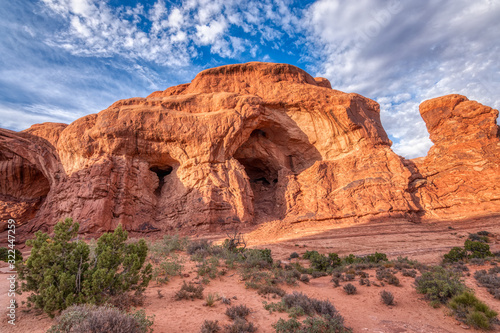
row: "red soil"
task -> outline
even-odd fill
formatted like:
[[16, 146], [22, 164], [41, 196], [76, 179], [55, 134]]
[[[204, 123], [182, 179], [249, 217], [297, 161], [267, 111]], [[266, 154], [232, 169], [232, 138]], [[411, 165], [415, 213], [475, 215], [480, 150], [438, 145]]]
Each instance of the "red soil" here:
[[[303, 253], [307, 250], [317, 250], [322, 253], [336, 252], [342, 255], [350, 253], [365, 254], [377, 251], [386, 253], [391, 260], [401, 255], [428, 264], [438, 264], [442, 255], [452, 247], [462, 245], [469, 233], [486, 230], [500, 236], [500, 218], [493, 216], [479, 219], [448, 222], [430, 222], [415, 224], [403, 220], [377, 221], [349, 226], [327, 222], [309, 224], [305, 223], [289, 225], [278, 222], [262, 226], [246, 234], [249, 246], [272, 249], [274, 259], [286, 261], [291, 252]], [[402, 286], [369, 287], [353, 282], [358, 291], [355, 295], [346, 295], [342, 288], [334, 288], [329, 276], [310, 280], [309, 284], [300, 283], [295, 287], [282, 286], [288, 292], [298, 290], [314, 298], [330, 300], [345, 319], [346, 325], [357, 332], [475, 332], [470, 328], [452, 318], [445, 307], [434, 309], [414, 290], [412, 278], [398, 275]], [[218, 320], [221, 325], [230, 323], [225, 313], [227, 306], [217, 301], [213, 307], [204, 306], [205, 300], [185, 301], [175, 301], [174, 296], [184, 280], [191, 281], [196, 276], [194, 263], [186, 258], [183, 272], [189, 274], [188, 278], [175, 277], [167, 285], [158, 285], [153, 281], [145, 292], [146, 300], [143, 307], [148, 315], [155, 315], [154, 332], [198, 332], [205, 319]], [[263, 308], [262, 301], [272, 302], [277, 300], [259, 296], [254, 290], [246, 289], [237, 272], [229, 271], [226, 276], [210, 281], [203, 294], [214, 293], [227, 297], [237, 297], [231, 304], [246, 304], [252, 311], [247, 319], [258, 327], [258, 332], [274, 332], [271, 325], [281, 318], [287, 319], [287, 314], [271, 313]], [[56, 321], [34, 311], [26, 312], [26, 306], [18, 307], [16, 324], [13, 328], [7, 323], [5, 306], [8, 301], [7, 267], [4, 263], [0, 273], [1, 332], [44, 332]], [[490, 264], [481, 267], [470, 266], [471, 276], [465, 277], [466, 284], [475, 290], [477, 296], [500, 314], [500, 301], [496, 300], [485, 289], [477, 285], [472, 275], [475, 270], [488, 268]], [[387, 307], [380, 301], [380, 292], [384, 289], [394, 293], [396, 305]], [[492, 252], [500, 251], [500, 240], [496, 238], [490, 244]], [[370, 271], [370, 280], [375, 281], [375, 271]], [[27, 294], [22, 294], [17, 301], [25, 300]], [[164, 296], [159, 299], [158, 290]]]

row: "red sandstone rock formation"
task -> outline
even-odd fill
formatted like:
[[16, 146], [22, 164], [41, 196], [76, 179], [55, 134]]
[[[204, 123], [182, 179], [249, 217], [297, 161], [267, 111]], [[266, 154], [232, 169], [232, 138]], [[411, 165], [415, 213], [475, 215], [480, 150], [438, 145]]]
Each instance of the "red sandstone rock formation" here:
[[420, 105], [420, 112], [426, 124], [432, 140], [434, 144], [429, 151], [427, 157], [413, 160], [421, 176], [416, 182], [421, 184], [417, 196], [421, 206], [428, 216], [435, 217], [466, 217], [474, 213], [498, 213], [500, 209], [500, 132], [496, 122], [498, 111], [474, 101], [469, 101], [465, 96], [457, 95], [450, 95], [426, 101]]
[[146, 98], [133, 98], [119, 101], [99, 113], [83, 117], [70, 124], [40, 124], [20, 133], [0, 130], [0, 167], [1, 171], [0, 204], [2, 218], [18, 217], [30, 231], [50, 227], [63, 217], [71, 216], [80, 222], [82, 232], [110, 231], [120, 222], [130, 231], [163, 231], [175, 228], [220, 229], [229, 225], [283, 219], [291, 221], [350, 218], [364, 216], [437, 216], [466, 211], [471, 207], [499, 212], [500, 189], [496, 185], [499, 177], [497, 111], [456, 95], [444, 97], [422, 103], [421, 111], [435, 145], [426, 159], [408, 161], [396, 155], [390, 148], [391, 143], [381, 125], [378, 103], [361, 96], [333, 90], [327, 79], [315, 78], [293, 66], [281, 64], [251, 63], [209, 69], [198, 74], [192, 82], [153, 93]]

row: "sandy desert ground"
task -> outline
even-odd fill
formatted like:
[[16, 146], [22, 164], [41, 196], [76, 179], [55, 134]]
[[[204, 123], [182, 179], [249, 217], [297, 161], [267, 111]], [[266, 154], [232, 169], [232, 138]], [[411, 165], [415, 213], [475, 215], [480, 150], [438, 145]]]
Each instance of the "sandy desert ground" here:
[[[461, 246], [469, 233], [485, 230], [500, 236], [500, 216], [493, 216], [457, 221], [443, 221], [412, 223], [402, 219], [383, 220], [351, 225], [341, 224], [330, 221], [289, 225], [280, 221], [271, 222], [246, 232], [245, 237], [250, 247], [272, 249], [273, 258], [287, 262], [291, 252], [296, 252], [301, 255], [307, 250], [316, 250], [322, 253], [336, 252], [340, 255], [353, 254], [362, 255], [377, 251], [386, 253], [390, 260], [402, 256], [428, 264], [438, 264], [445, 253], [454, 246]], [[412, 332], [474, 332], [475, 330], [454, 319], [445, 307], [434, 309], [415, 290], [412, 278], [397, 274], [402, 284], [398, 287], [390, 285], [382, 287], [359, 285], [356, 277], [357, 295], [347, 295], [341, 287], [334, 288], [330, 276], [313, 279], [307, 284], [299, 282], [296, 286], [281, 286], [288, 292], [295, 290], [305, 293], [311, 297], [330, 300], [345, 319], [346, 326], [352, 328], [354, 332], [389, 332], [393, 333]], [[213, 307], [204, 306], [205, 300], [175, 301], [174, 294], [180, 288], [183, 280], [192, 281], [196, 276], [194, 263], [185, 256], [185, 267], [183, 271], [189, 277], [174, 277], [167, 285], [159, 285], [153, 280], [145, 293], [146, 297], [143, 307], [148, 315], [155, 315], [154, 332], [198, 332], [205, 319], [218, 320], [221, 325], [231, 323], [225, 313], [227, 305], [217, 301]], [[256, 325], [259, 332], [273, 332], [272, 324], [280, 318], [288, 318], [286, 313], [271, 313], [263, 308], [263, 301], [278, 301], [272, 298], [259, 296], [254, 289], [246, 289], [237, 271], [229, 271], [226, 275], [209, 282], [203, 294], [214, 293], [227, 297], [237, 296], [232, 305], [246, 304], [252, 311], [247, 319]], [[8, 325], [4, 305], [8, 300], [7, 266], [3, 264], [0, 276], [1, 332], [44, 332], [56, 321], [35, 311], [27, 312], [23, 305], [17, 311], [16, 327]], [[469, 266], [471, 276], [465, 276], [466, 285], [475, 290], [477, 296], [494, 310], [500, 313], [500, 301], [495, 299], [483, 288], [478, 286], [472, 276], [475, 270], [489, 268], [490, 264], [484, 266]], [[393, 292], [396, 303], [393, 307], [382, 304], [379, 295], [382, 289]], [[500, 251], [500, 239], [497, 235], [490, 243], [492, 252]], [[223, 234], [209, 236], [214, 240], [223, 238]], [[370, 270], [370, 280], [375, 280], [375, 271]], [[25, 294], [19, 297], [19, 301], [25, 299]], [[159, 298], [159, 290], [163, 297]]]

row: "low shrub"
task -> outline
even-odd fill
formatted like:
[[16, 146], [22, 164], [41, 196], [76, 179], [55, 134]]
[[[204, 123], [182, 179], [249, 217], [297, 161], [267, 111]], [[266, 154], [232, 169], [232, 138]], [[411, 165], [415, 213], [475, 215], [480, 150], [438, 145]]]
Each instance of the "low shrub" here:
[[289, 259], [299, 258], [299, 254], [297, 252], [293, 252], [292, 254], [291, 252]]
[[465, 243], [465, 250], [467, 250], [469, 254], [469, 258], [484, 258], [493, 256], [494, 255], [490, 252], [490, 248], [488, 244], [482, 242], [476, 241], [466, 240]]
[[386, 255], [387, 254], [375, 252], [374, 254], [367, 255], [366, 258], [368, 262], [374, 263], [387, 262], [388, 260], [388, 259]]
[[238, 306], [234, 306], [227, 308], [225, 314], [230, 318], [235, 321], [238, 317], [243, 319], [250, 314], [250, 309], [245, 305], [236, 305]]
[[479, 236], [476, 234], [470, 234], [478, 237], [472, 237], [472, 239], [476, 239], [479, 237], [480, 240], [475, 240], [467, 239], [464, 244], [464, 248], [458, 247], [453, 247], [448, 253], [444, 255], [443, 260], [445, 262], [458, 262], [467, 259], [477, 258], [482, 259], [494, 256], [490, 251], [490, 246], [482, 239], [486, 236]]
[[461, 261], [467, 258], [467, 252], [464, 248], [460, 247], [454, 247], [446, 254], [444, 254], [444, 262], [454, 262]]
[[153, 332], [152, 328], [154, 316], [146, 316], [145, 311], [141, 310], [131, 314], [124, 313], [115, 308], [108, 306], [82, 305], [74, 305], [61, 312], [57, 320], [57, 324], [52, 326], [46, 333], [98, 333], [102, 332], [113, 333], [146, 333]]
[[394, 265], [394, 269], [395, 268], [399, 270], [406, 269], [412, 269], [410, 268], [418, 269], [422, 268], [422, 264], [415, 260], [411, 260], [406, 257], [404, 257], [398, 256], [396, 260], [393, 261]]
[[277, 286], [273, 285], [260, 285], [257, 289], [257, 293], [260, 295], [264, 295], [273, 294], [277, 295], [281, 297], [285, 295], [286, 293], [283, 289]]
[[371, 286], [370, 285], [370, 280], [367, 278], [360, 278], [359, 283], [361, 285]]
[[436, 266], [432, 270], [425, 272], [420, 276], [415, 279], [415, 286], [418, 292], [425, 295], [429, 300], [445, 304], [453, 297], [465, 291], [465, 285], [462, 283], [458, 274], [449, 271], [440, 266]]
[[327, 315], [331, 317], [335, 317], [340, 316], [338, 312], [333, 305], [327, 300], [319, 300], [312, 298], [310, 298], [305, 294], [294, 291], [293, 293], [283, 296], [281, 302], [275, 303], [264, 303], [264, 307], [271, 312], [275, 311], [282, 312], [291, 312], [303, 314], [310, 316], [319, 315]]
[[321, 254], [316, 251], [306, 251], [302, 258], [309, 260], [313, 269], [319, 271], [325, 272], [330, 271], [335, 268], [341, 265], [342, 261], [339, 256], [335, 253], [329, 253], [328, 256]]
[[391, 270], [383, 267], [380, 267], [376, 272], [376, 277], [378, 280], [388, 282], [386, 283], [397, 286], [401, 285], [399, 280]]
[[342, 265], [342, 259], [337, 255], [339, 254], [333, 253], [329, 253], [328, 256], [328, 258], [330, 262], [330, 266], [333, 268], [337, 267]]
[[488, 243], [489, 241], [489, 237], [488, 239], [487, 235], [481, 235], [478, 233], [471, 233], [473, 234], [469, 234], [468, 239], [472, 241], [482, 242], [484, 243]]
[[317, 278], [325, 276], [329, 275], [328, 274], [327, 272], [319, 271], [313, 271], [311, 274], [312, 278], [316, 279]]
[[310, 279], [308, 275], [306, 274], [302, 274], [300, 277], [300, 281], [304, 283], [309, 283], [310, 281]]
[[417, 275], [417, 271], [413, 269], [403, 269], [402, 271], [402, 275], [405, 276], [415, 278]]
[[380, 293], [382, 302], [387, 305], [394, 305], [394, 297], [392, 293], [385, 290], [384, 290]]
[[162, 240], [152, 243], [148, 246], [152, 254], [155, 254], [161, 257], [168, 256], [171, 252], [176, 251], [184, 251], [188, 247], [189, 241], [187, 237], [181, 237], [177, 234], [173, 235], [164, 235]]
[[200, 266], [198, 268], [197, 272], [198, 276], [205, 277], [212, 279], [215, 279], [219, 274], [218, 269], [219, 263], [219, 259], [215, 257], [211, 257], [207, 259], [202, 259]]
[[119, 295], [114, 295], [109, 298], [106, 303], [122, 311], [128, 311], [132, 308], [140, 307], [144, 305], [145, 297], [144, 293], [123, 293]]
[[223, 304], [230, 305], [231, 305], [231, 299], [224, 296], [221, 297], [221, 301]]
[[353, 254], [350, 254], [342, 258], [342, 263], [346, 265], [355, 264], [353, 263], [360, 262], [360, 259]]
[[474, 277], [480, 285], [486, 288], [490, 294], [492, 294], [495, 298], [500, 300], [500, 267], [493, 267], [487, 271], [485, 270], [479, 270], [475, 272]]
[[204, 288], [201, 284], [197, 286], [191, 282], [190, 281], [188, 285], [184, 280], [180, 290], [176, 292], [175, 297], [176, 300], [191, 299], [189, 300], [199, 299], [203, 299], [203, 292]]
[[27, 241], [26, 245], [32, 247], [30, 257], [23, 263], [19, 263], [17, 267], [22, 284], [20, 290], [31, 292], [28, 298], [28, 306], [35, 306], [52, 316], [55, 311], [63, 310], [74, 304], [89, 303], [102, 304], [112, 297], [132, 290], [140, 294], [148, 285], [152, 277], [152, 264], [144, 265], [149, 250], [144, 239], [134, 242], [127, 242], [128, 234], [120, 225], [111, 233], [105, 233], [98, 240], [92, 255], [89, 246], [81, 240], [72, 241], [78, 235], [79, 225], [69, 218], [56, 224], [53, 237], [40, 231], [35, 233], [35, 238]]
[[23, 259], [22, 253], [17, 249], [12, 250], [8, 249], [10, 248], [0, 247], [0, 260], [6, 262], [12, 261], [16, 262], [24, 260]]
[[211, 251], [212, 243], [205, 239], [201, 239], [199, 240], [192, 240], [187, 246], [187, 253], [190, 255], [194, 255], [198, 253], [203, 253], [207, 255], [211, 254]]
[[242, 266], [248, 268], [255, 267], [263, 269], [271, 269], [273, 262], [273, 260], [270, 249], [246, 249], [241, 254], [242, 258], [241, 262]]
[[400, 282], [398, 278], [393, 274], [391, 274], [391, 275], [387, 277], [386, 282], [391, 285], [398, 286], [400, 286]]
[[344, 285], [343, 289], [348, 295], [352, 295], [356, 293], [357, 291], [357, 289], [353, 284], [349, 283], [345, 285]]
[[293, 268], [290, 270], [285, 270], [283, 273], [283, 277], [284, 279], [286, 284], [290, 285], [294, 285], [296, 284], [298, 279], [300, 279], [301, 274], [297, 269]]
[[165, 283], [169, 281], [169, 277], [181, 275], [183, 267], [182, 260], [176, 255], [172, 255], [171, 257], [165, 258], [160, 262], [158, 266], [153, 269], [153, 279], [158, 283]]
[[294, 318], [287, 320], [281, 319], [276, 323], [272, 325], [276, 333], [318, 333], [322, 332], [329, 333], [327, 332], [338, 333], [347, 333], [352, 332], [350, 329], [345, 327], [344, 324], [343, 319], [338, 317], [333, 318], [325, 315], [324, 316], [314, 317], [310, 317], [306, 318], [303, 322], [301, 322]]
[[235, 319], [233, 323], [225, 326], [225, 332], [228, 333], [252, 333], [256, 331], [257, 329], [253, 323], [249, 322], [244, 319], [238, 317], [238, 318]]
[[470, 292], [464, 292], [452, 298], [448, 305], [458, 319], [478, 329], [489, 329], [497, 314], [496, 312], [492, 310], [484, 303], [477, 299], [475, 295]]
[[219, 325], [217, 320], [214, 321], [210, 320], [205, 320], [202, 325], [200, 331], [200, 333], [215, 333], [220, 332], [221, 328]]
[[359, 275], [360, 278], [368, 278], [369, 276], [370, 275], [366, 272], [362, 271], [356, 271], [356, 275]]
[[486, 264], [487, 260], [486, 262], [487, 259], [483, 258], [471, 258], [469, 262], [472, 265], [482, 266]]

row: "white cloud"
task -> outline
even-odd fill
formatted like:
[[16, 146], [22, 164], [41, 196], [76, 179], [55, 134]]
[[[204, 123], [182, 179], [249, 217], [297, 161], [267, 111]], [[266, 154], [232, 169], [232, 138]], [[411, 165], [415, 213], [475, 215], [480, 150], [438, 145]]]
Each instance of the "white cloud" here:
[[185, 22], [184, 16], [180, 9], [178, 8], [173, 8], [170, 13], [168, 17], [167, 25], [172, 28], [179, 30], [181, 29]]
[[196, 25], [196, 31], [197, 29], [196, 35], [198, 38], [200, 45], [207, 45], [212, 44], [221, 39], [221, 35], [226, 31], [227, 25], [223, 17], [219, 17], [218, 20], [214, 20], [205, 25]]
[[[281, 61], [286, 58], [296, 65], [304, 64], [311, 74], [329, 78], [334, 88], [348, 92], [358, 92], [381, 103], [381, 119], [386, 130], [394, 141], [393, 150], [406, 157], [424, 156], [431, 144], [424, 124], [418, 112], [418, 104], [426, 99], [450, 93], [461, 93], [484, 104], [499, 108], [500, 68], [498, 57], [500, 49], [500, 2], [481, 0], [477, 1], [455, 0], [414, 2], [395, 0], [319, 0], [310, 5], [296, 0], [189, 0], [178, 2], [159, 0], [143, 5], [114, 7], [104, 0], [41, 0], [38, 12], [50, 27], [43, 32], [31, 25], [29, 16], [20, 28], [32, 41], [26, 41], [24, 50], [8, 39], [16, 23], [0, 19], [0, 28], [8, 27], [0, 38], [0, 51], [7, 65], [0, 68], [0, 89], [22, 91], [21, 98], [28, 96], [38, 105], [47, 105], [48, 111], [66, 107], [78, 114], [94, 112], [117, 99], [146, 94], [150, 89], [165, 89], [169, 84], [185, 82], [201, 69], [234, 61]], [[40, 41], [45, 44], [41, 47], [53, 63], [32, 63], [18, 56]], [[47, 111], [54, 119], [65, 115]], [[98, 98], [91, 98], [89, 94], [98, 94]], [[26, 112], [35, 113], [21, 105]]]
[[302, 24], [309, 28], [309, 50], [317, 52], [317, 74], [329, 78], [336, 89], [351, 92], [356, 92], [377, 100], [381, 103], [383, 125], [389, 135], [399, 141], [392, 147], [396, 152], [406, 157], [415, 157], [425, 155], [430, 143], [426, 129], [418, 111], [418, 104], [423, 100], [451, 93], [459, 93], [497, 109], [500, 105], [495, 93], [500, 89], [500, 66], [497, 60], [500, 49], [500, 2], [483, 0], [472, 2], [463, 0], [455, 1], [408, 2], [404, 1], [361, 0], [357, 2], [320, 0], [311, 6]]
[[19, 131], [29, 128], [33, 124], [47, 122], [62, 122], [69, 123], [79, 117], [72, 114], [68, 114], [68, 111], [55, 107], [51, 108], [46, 105], [28, 105], [21, 107], [17, 106], [15, 107], [3, 104], [0, 103], [0, 113], [2, 116], [0, 123], [0, 128], [8, 128], [12, 130]]
[[[76, 0], [42, 0], [49, 13], [63, 19], [67, 28], [59, 31], [45, 41], [51, 47], [61, 47], [77, 56], [98, 57], [112, 57], [117, 55], [127, 59], [143, 59], [167, 67], [189, 66], [201, 54], [196, 49], [201, 46], [210, 46], [210, 52], [221, 57], [237, 59], [243, 55], [256, 56], [255, 41], [260, 41], [262, 47], [266, 44], [277, 49], [281, 48], [280, 40], [285, 34], [295, 39], [295, 34], [303, 29], [299, 21], [300, 10], [289, 9], [293, 1], [221, 0], [194, 0], [184, 1], [178, 5], [162, 0], [155, 1], [145, 9], [144, 5], [139, 4], [134, 7], [113, 7], [101, 0], [87, 0], [80, 2]], [[243, 30], [246, 36], [234, 31], [239, 29]]]

